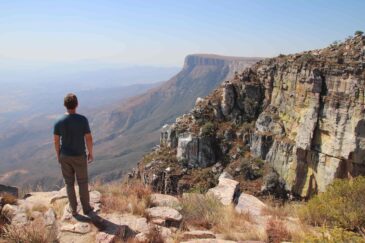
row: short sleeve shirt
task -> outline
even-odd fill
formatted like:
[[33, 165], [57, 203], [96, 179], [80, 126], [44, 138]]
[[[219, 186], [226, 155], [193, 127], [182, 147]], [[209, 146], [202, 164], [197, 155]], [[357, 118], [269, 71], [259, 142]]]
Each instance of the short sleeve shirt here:
[[80, 156], [86, 154], [85, 141], [85, 134], [91, 133], [89, 123], [86, 117], [79, 114], [67, 114], [57, 121], [54, 126], [54, 135], [59, 135], [61, 138], [61, 153], [68, 156]]

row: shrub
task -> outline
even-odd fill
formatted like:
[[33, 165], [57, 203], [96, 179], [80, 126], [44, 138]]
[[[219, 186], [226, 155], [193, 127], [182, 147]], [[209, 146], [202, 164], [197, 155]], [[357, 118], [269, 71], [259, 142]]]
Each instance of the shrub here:
[[251, 224], [252, 219], [249, 214], [240, 214], [236, 212], [233, 206], [225, 206], [215, 197], [211, 195], [206, 195], [195, 193], [187, 194], [181, 199], [182, 213], [184, 220], [184, 224], [199, 228], [206, 228], [222, 235], [227, 240], [233, 240], [237, 241], [242, 240], [266, 240], [266, 234], [258, 229], [255, 224]]
[[14, 205], [17, 204], [17, 199], [14, 195], [7, 193], [5, 193], [1, 195], [2, 199], [2, 203], [3, 205], [8, 204]]
[[335, 180], [332, 185], [328, 186], [327, 191], [314, 197], [299, 211], [299, 215], [302, 220], [313, 225], [336, 227], [341, 227], [348, 230], [359, 230], [365, 226], [365, 177], [358, 177], [352, 180], [340, 179]]
[[266, 231], [268, 236], [268, 242], [273, 243], [279, 243], [283, 241], [291, 241], [292, 238], [290, 233], [282, 221], [273, 219], [270, 219], [267, 223], [266, 227]]
[[305, 242], [322, 243], [322, 242], [327, 243], [347, 242], [356, 243], [361, 243], [365, 242], [365, 239], [360, 235], [351, 231], [347, 231], [341, 228], [336, 227], [332, 229], [326, 228], [321, 228], [318, 233], [314, 234], [308, 234], [303, 237], [302, 236], [301, 242]]
[[356, 36], [359, 35], [363, 35], [364, 32], [360, 30], [356, 30], [358, 31], [355, 31], [354, 35]]
[[42, 220], [36, 220], [31, 222], [31, 223], [21, 227], [10, 225], [5, 226], [4, 230], [3, 237], [7, 242], [20, 243], [43, 243], [54, 242], [57, 238], [56, 233], [54, 229], [47, 229]]
[[54, 211], [56, 215], [57, 218], [61, 218], [63, 214], [65, 206], [67, 205], [68, 201], [68, 199], [66, 198], [62, 198], [64, 199], [59, 199], [52, 203], [51, 207]]
[[303, 54], [300, 58], [300, 60], [304, 62], [308, 62], [314, 60], [314, 56], [310, 53], [307, 53]]
[[223, 206], [221, 203], [216, 197], [212, 196], [195, 193], [191, 193], [183, 197], [181, 203], [182, 208], [181, 212], [184, 217], [184, 221], [189, 224], [196, 226], [201, 226], [210, 229], [220, 221], [223, 215]]
[[144, 215], [145, 209], [149, 207], [151, 203], [150, 200], [150, 196], [152, 192], [149, 186], [144, 185], [140, 182], [131, 181], [127, 183], [114, 183], [103, 185], [95, 185], [96, 189], [103, 193], [102, 200], [102, 211], [107, 213], [112, 212], [120, 212], [122, 213], [127, 212], [140, 215]]
[[213, 123], [212, 122], [208, 122], [204, 124], [201, 129], [201, 135], [204, 136], [210, 136], [214, 135], [215, 131], [215, 128]]

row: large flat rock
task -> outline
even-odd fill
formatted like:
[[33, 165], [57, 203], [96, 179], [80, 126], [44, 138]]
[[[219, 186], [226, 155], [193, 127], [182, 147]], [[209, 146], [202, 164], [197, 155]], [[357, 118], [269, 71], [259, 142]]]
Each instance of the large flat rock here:
[[160, 221], [161, 223], [159, 224], [174, 225], [178, 224], [180, 223], [182, 219], [182, 215], [175, 209], [168, 207], [154, 207], [146, 210], [146, 213], [150, 219], [154, 222]]
[[239, 182], [238, 182], [234, 180], [223, 177], [222, 177], [220, 178], [219, 179], [219, 184], [215, 187], [208, 190], [207, 194], [209, 195], [213, 195], [219, 199], [222, 203], [224, 205], [229, 205], [232, 203], [234, 203], [239, 193]]
[[175, 197], [170, 195], [156, 193], [152, 193], [154, 194], [151, 194], [151, 204], [154, 206], [163, 206], [175, 208], [180, 206], [180, 204], [179, 200]]
[[238, 200], [238, 204], [236, 205], [235, 210], [240, 213], [248, 213], [253, 216], [261, 216], [261, 211], [265, 208], [267, 207], [262, 201], [255, 197], [251, 195], [244, 193], [242, 193], [239, 198]]
[[194, 231], [188, 231], [183, 233], [182, 240], [202, 239], [215, 239], [216, 237], [214, 233], [210, 231], [196, 230], [192, 230]]

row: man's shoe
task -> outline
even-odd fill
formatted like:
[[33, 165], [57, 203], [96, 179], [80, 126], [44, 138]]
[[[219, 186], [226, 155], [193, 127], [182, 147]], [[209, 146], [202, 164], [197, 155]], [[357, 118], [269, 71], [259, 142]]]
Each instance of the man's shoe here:
[[94, 212], [94, 208], [90, 208], [90, 210], [86, 211], [84, 211], [84, 215], [89, 216], [87, 215]]

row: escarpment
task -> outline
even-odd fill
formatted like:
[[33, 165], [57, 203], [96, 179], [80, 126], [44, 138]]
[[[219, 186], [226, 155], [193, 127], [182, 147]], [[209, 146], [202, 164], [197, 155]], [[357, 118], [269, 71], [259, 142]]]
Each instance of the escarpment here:
[[[285, 185], [285, 190], [300, 197], [308, 197], [314, 193], [325, 191], [327, 186], [336, 178], [346, 178], [365, 174], [365, 127], [364, 104], [365, 80], [365, 37], [358, 35], [343, 42], [326, 48], [263, 60], [251, 67], [237, 73], [233, 79], [225, 82], [207, 97], [198, 99], [195, 106], [189, 113], [177, 118], [174, 124], [165, 126], [161, 131], [160, 147], [143, 158], [135, 172], [144, 182], [152, 185], [156, 190], [166, 193], [179, 193], [189, 190], [212, 186], [217, 183], [217, 178], [222, 171], [228, 171], [237, 178], [254, 180], [271, 170]], [[265, 179], [259, 183], [265, 189], [269, 180]]]

